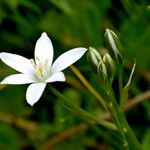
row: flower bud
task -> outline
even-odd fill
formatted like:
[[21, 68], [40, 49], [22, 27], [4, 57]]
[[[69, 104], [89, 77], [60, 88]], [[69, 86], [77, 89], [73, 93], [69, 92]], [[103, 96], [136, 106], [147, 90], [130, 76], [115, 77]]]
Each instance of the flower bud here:
[[106, 29], [105, 34], [105, 40], [107, 48], [112, 58], [118, 62], [118, 63], [122, 63], [122, 56], [120, 52], [121, 50], [122, 52], [122, 47], [120, 42], [117, 36], [112, 30], [108, 29]]
[[116, 68], [113, 60], [109, 54], [105, 54], [103, 57], [103, 61], [106, 67], [107, 73], [107, 78], [109, 83], [112, 83], [113, 79], [114, 79], [115, 71]]
[[106, 92], [108, 83], [107, 76], [107, 69], [103, 61], [100, 61], [98, 65], [97, 74], [98, 74], [98, 78], [100, 82], [102, 88], [103, 88]]
[[91, 67], [96, 74], [97, 72], [97, 68], [99, 61], [102, 61], [102, 58], [97, 50], [91, 47], [89, 47], [89, 50], [87, 56], [88, 61]]

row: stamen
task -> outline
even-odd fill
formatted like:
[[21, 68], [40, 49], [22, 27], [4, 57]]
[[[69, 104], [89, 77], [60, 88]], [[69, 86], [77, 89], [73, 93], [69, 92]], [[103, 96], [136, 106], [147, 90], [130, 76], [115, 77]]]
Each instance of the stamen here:
[[43, 77], [43, 71], [42, 67], [38, 66], [38, 71], [41, 77], [42, 75]]
[[35, 57], [35, 60], [40, 61], [39, 57]]
[[40, 78], [42, 77], [43, 79], [45, 76], [45, 70], [47, 66], [48, 62], [48, 60], [46, 59], [44, 64], [41, 64], [40, 59], [37, 57], [36, 56], [34, 61], [34, 59], [30, 59], [31, 64], [32, 64], [39, 79]]
[[44, 67], [46, 67], [48, 63], [48, 59], [46, 59], [45, 62]]
[[36, 69], [36, 65], [34, 60], [32, 59], [30, 59], [30, 61], [34, 68]]

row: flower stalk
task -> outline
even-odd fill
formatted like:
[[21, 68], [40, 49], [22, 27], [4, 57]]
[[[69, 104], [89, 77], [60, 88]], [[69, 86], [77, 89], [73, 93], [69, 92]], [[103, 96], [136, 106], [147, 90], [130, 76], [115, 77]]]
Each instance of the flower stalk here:
[[[103, 56], [101, 60], [98, 61], [97, 57], [90, 57], [92, 58], [95, 65], [97, 65], [97, 75], [101, 85], [104, 94], [107, 101], [105, 101], [106, 104], [111, 117], [118, 130], [117, 130], [120, 135], [121, 135], [122, 143], [122, 149], [125, 150], [141, 150], [141, 146], [132, 130], [129, 125], [126, 119], [124, 112], [124, 107], [126, 100], [128, 96], [128, 90], [135, 67], [135, 65], [134, 65], [132, 70], [128, 81], [125, 87], [123, 87], [123, 58], [121, 53], [122, 47], [118, 37], [117, 36], [114, 32], [109, 29], [106, 29], [105, 35], [105, 39], [106, 45], [108, 49], [109, 54], [107, 53]], [[119, 86], [119, 103], [117, 102], [115, 94], [112, 85], [115, 75], [118, 79], [117, 83]]]
[[50, 85], [49, 84], [49, 89], [51, 92], [62, 100], [63, 100], [63, 101], [71, 110], [77, 114], [81, 115], [82, 116], [95, 122], [96, 123], [106, 127], [113, 130], [117, 130], [116, 126], [112, 123], [104, 120], [102, 120], [92, 115], [83, 109], [71, 102], [70, 99], [69, 99], [66, 97], [52, 86]]
[[106, 44], [109, 52], [113, 59], [116, 63], [117, 64], [116, 68], [118, 71], [116, 74], [118, 78], [119, 92], [119, 104], [117, 103], [115, 95], [112, 87], [112, 83], [110, 81], [107, 85], [109, 90], [109, 92], [105, 94], [107, 94], [110, 104], [111, 102], [111, 107], [108, 107], [110, 111], [110, 115], [111, 115], [118, 129], [118, 131], [120, 134], [121, 135], [123, 144], [122, 145], [124, 150], [141, 150], [141, 146], [132, 130], [129, 125], [127, 121], [125, 116], [124, 109], [125, 102], [128, 96], [128, 88], [130, 84], [131, 80], [135, 67], [135, 65], [134, 65], [132, 70], [128, 81], [125, 87], [123, 87], [123, 58], [120, 52], [122, 49], [122, 47], [118, 38], [116, 34], [112, 31], [108, 29], [106, 29], [105, 36]]
[[125, 136], [128, 143], [129, 149], [130, 150], [142, 150], [141, 146], [135, 135], [132, 130], [127, 121], [126, 116], [125, 118], [125, 114], [122, 110], [122, 112], [119, 112], [120, 122], [122, 126], [124, 133]]

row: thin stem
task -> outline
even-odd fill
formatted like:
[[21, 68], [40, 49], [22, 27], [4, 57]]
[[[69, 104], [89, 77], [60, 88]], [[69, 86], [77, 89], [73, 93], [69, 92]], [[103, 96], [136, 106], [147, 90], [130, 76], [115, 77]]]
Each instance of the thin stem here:
[[[123, 83], [123, 69], [121, 65], [119, 65], [119, 73], [118, 77], [119, 89], [119, 97], [120, 101], [122, 98], [121, 99], [122, 94], [121, 96], [122, 92], [123, 85], [122, 81]], [[121, 101], [120, 103], [122, 103]]]
[[[112, 99], [114, 105], [114, 107], [116, 110], [117, 114], [116, 118], [117, 120], [117, 124], [118, 130], [122, 136], [123, 140], [123, 148], [126, 149], [137, 150], [141, 150], [140, 144], [137, 139], [135, 135], [129, 125], [127, 121], [125, 116], [123, 108], [122, 110], [120, 110], [116, 100], [115, 97], [112, 87], [110, 93], [112, 94], [112, 98], [110, 96], [110, 99]], [[122, 83], [121, 81], [121, 85], [122, 87]], [[121, 94], [121, 90], [120, 93]], [[121, 97], [121, 95], [119, 96]]]
[[[119, 91], [120, 107], [121, 108], [120, 110], [118, 106], [116, 106], [116, 108], [117, 112], [121, 127], [121, 132], [124, 137], [125, 135], [125, 137], [127, 141], [127, 146], [132, 150], [141, 150], [140, 144], [139, 143], [137, 139], [132, 130], [128, 124], [128, 123], [125, 116], [124, 111], [124, 105], [123, 107], [124, 102], [121, 101], [125, 99], [123, 98], [122, 98], [123, 82], [123, 69], [122, 65], [119, 65], [119, 75], [118, 79], [119, 87]], [[116, 100], [115, 102], [117, 103]]]
[[141, 150], [141, 148], [140, 144], [137, 139], [135, 135], [129, 125], [126, 119], [124, 112], [119, 112], [120, 117], [120, 121], [122, 125], [124, 133], [128, 142], [129, 148], [132, 150]]
[[70, 68], [80, 80], [83, 84], [89, 91], [90, 92], [97, 98], [105, 110], [107, 111], [107, 107], [104, 99], [92, 86], [81, 73], [76, 67], [72, 65], [71, 67], [70, 65]]
[[111, 114], [114, 121], [115, 122], [118, 129], [118, 132], [121, 134], [122, 138], [123, 146], [123, 150], [129, 150], [128, 143], [122, 127], [122, 124], [120, 123], [119, 108], [119, 107], [116, 100], [115, 95], [111, 86], [110, 84], [110, 88], [109, 95], [110, 103], [112, 104], [110, 108], [109, 106], [110, 110], [110, 114]]
[[112, 123], [104, 120], [99, 120], [101, 119], [97, 118], [81, 108], [73, 103], [66, 97], [58, 91], [53, 87], [50, 85], [49, 84], [49, 88], [51, 91], [52, 92], [57, 96], [63, 100], [67, 105], [67, 106], [71, 108], [73, 112], [74, 112], [87, 118], [92, 120], [97, 123], [113, 130], [117, 130], [116, 126]]

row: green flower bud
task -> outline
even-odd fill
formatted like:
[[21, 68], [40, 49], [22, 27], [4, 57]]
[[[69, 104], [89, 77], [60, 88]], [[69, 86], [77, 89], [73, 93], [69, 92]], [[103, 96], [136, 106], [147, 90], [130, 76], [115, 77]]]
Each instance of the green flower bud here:
[[120, 52], [121, 50], [122, 52], [122, 47], [120, 42], [117, 36], [112, 30], [108, 29], [106, 29], [105, 34], [105, 42], [108, 50], [112, 58], [118, 62], [118, 63], [122, 63], [122, 56]]
[[97, 72], [97, 68], [99, 61], [102, 61], [102, 58], [97, 50], [91, 47], [89, 47], [89, 50], [87, 56], [88, 61], [91, 67], [96, 74]]
[[107, 78], [109, 83], [113, 83], [112, 82], [114, 78], [116, 68], [115, 64], [113, 60], [109, 54], [105, 54], [103, 57], [103, 61], [106, 67], [107, 73]]
[[107, 75], [107, 69], [103, 61], [100, 61], [98, 65], [97, 74], [98, 74], [98, 78], [100, 82], [102, 88], [106, 91], [107, 91], [108, 84]]

